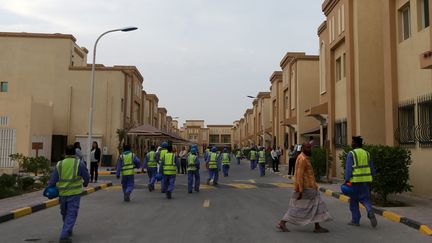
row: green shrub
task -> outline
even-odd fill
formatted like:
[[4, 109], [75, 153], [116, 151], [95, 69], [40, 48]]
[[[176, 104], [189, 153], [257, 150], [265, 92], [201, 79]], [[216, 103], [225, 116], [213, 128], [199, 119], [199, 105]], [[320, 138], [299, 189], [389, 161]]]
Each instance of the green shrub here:
[[[407, 149], [399, 147], [393, 147], [381, 145], [365, 145], [363, 148], [369, 152], [374, 164], [376, 171], [371, 189], [375, 193], [386, 203], [388, 195], [398, 193], [406, 192], [412, 190], [412, 187], [409, 183], [409, 166], [411, 163], [411, 152]], [[348, 152], [352, 150], [349, 146], [339, 155], [339, 158], [342, 162], [342, 167], [345, 168], [346, 157]]]
[[18, 184], [21, 189], [25, 191], [26, 191], [33, 188], [33, 186], [35, 182], [35, 180], [31, 177], [20, 177], [18, 180]]
[[17, 181], [17, 177], [16, 175], [12, 175], [4, 174], [0, 176], [0, 188], [10, 188], [15, 186]]
[[18, 153], [19, 154], [13, 154], [9, 156], [13, 161], [17, 162], [20, 168], [26, 172], [31, 172], [35, 174], [37, 176], [38, 172], [42, 171], [43, 172], [50, 169], [50, 161], [46, 158], [42, 156], [36, 157], [28, 157]]
[[313, 148], [312, 149], [311, 162], [316, 180], [321, 182], [321, 177], [326, 175], [327, 171], [327, 163], [328, 161], [330, 167], [330, 159], [328, 159], [328, 155], [327, 151], [323, 148], [319, 147], [315, 147]]

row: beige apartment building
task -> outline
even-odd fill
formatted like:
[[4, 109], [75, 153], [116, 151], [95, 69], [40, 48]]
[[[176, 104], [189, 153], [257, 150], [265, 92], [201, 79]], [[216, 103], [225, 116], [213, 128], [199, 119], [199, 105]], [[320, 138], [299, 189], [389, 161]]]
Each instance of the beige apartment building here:
[[278, 95], [280, 98], [279, 106], [283, 106], [282, 113], [280, 108], [277, 115], [284, 117], [282, 124], [287, 127], [287, 145], [289, 146], [302, 143], [309, 140], [309, 136], [316, 136], [319, 132], [319, 122], [312, 117], [305, 116], [305, 111], [318, 102], [319, 98], [317, 95], [318, 89], [316, 82], [319, 78], [319, 56], [311, 55], [307, 55], [301, 52], [288, 52], [283, 58], [280, 63], [282, 71], [282, 88], [277, 88], [280, 90]]
[[208, 142], [209, 140], [209, 146], [212, 147], [216, 147], [219, 149], [217, 150], [222, 150], [224, 148], [231, 150], [232, 146], [232, 135], [231, 130], [233, 126], [231, 125], [207, 125], [209, 137]]
[[[271, 113], [271, 109], [270, 92], [259, 92], [256, 97], [253, 101], [252, 106], [253, 104], [253, 119], [254, 123], [253, 128], [253, 141], [255, 145], [263, 146], [267, 147], [272, 144], [272, 132], [271, 119], [270, 117]], [[263, 135], [264, 137], [264, 144], [263, 141]]]
[[[36, 154], [43, 155], [54, 161], [60, 159], [66, 145], [77, 141], [81, 142], [83, 153], [87, 151], [88, 114], [89, 88], [91, 73], [91, 65], [87, 64], [87, 49], [77, 46], [75, 36], [62, 34], [12, 33], [0, 32], [0, 78], [1, 82], [0, 103], [1, 158], [0, 167], [10, 169], [12, 164], [7, 158], [10, 153], [22, 153], [27, 156]], [[93, 133], [93, 137], [102, 149], [104, 155], [117, 155], [118, 139], [116, 133], [116, 129], [128, 129], [146, 123], [166, 129], [172, 125], [167, 123], [166, 114], [166, 109], [160, 108], [163, 112], [159, 114], [157, 96], [143, 91], [143, 78], [136, 66], [119, 66], [107, 67], [100, 64], [96, 64]], [[135, 147], [144, 149], [144, 145], [140, 142]]]
[[[285, 96], [285, 92], [283, 84], [283, 71], [276, 71], [270, 76], [270, 80], [271, 86], [270, 85], [271, 101], [271, 122], [272, 132], [273, 138], [272, 145], [280, 148], [283, 152], [283, 154], [287, 155], [286, 151], [288, 144], [288, 138], [287, 129], [284, 125], [285, 119], [285, 109], [287, 102]], [[283, 164], [287, 162], [287, 157], [283, 155], [280, 159], [280, 163]]]
[[186, 120], [182, 128], [180, 128], [181, 133], [180, 133], [183, 138], [188, 140], [192, 143], [197, 145], [199, 150], [199, 153], [203, 153], [205, 147], [206, 148], [209, 144], [209, 129], [205, 127], [205, 121], [203, 120]]

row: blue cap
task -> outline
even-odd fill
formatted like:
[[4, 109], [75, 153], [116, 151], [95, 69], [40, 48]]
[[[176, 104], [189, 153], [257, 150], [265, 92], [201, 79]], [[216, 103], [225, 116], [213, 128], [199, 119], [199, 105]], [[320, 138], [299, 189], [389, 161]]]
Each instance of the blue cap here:
[[168, 143], [166, 142], [162, 142], [161, 147], [164, 148], [168, 148]]
[[43, 196], [47, 197], [49, 199], [53, 199], [59, 196], [59, 192], [57, 188], [55, 187], [49, 187], [45, 188], [45, 189], [43, 193]]
[[228, 150], [229, 149], [225, 148], [224, 147], [223, 152], [227, 152]]
[[217, 152], [217, 148], [216, 147], [212, 147], [211, 150], [213, 152]]
[[194, 147], [191, 148], [191, 153], [196, 154], [197, 153], [197, 149]]

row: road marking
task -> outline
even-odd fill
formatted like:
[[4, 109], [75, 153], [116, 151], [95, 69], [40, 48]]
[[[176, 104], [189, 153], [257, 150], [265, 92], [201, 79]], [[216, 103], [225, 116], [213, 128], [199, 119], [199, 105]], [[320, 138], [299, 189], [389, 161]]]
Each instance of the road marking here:
[[234, 187], [240, 189], [249, 189], [258, 188], [254, 185], [248, 184], [235, 183], [231, 183], [233, 184], [226, 184], [226, 185]]
[[432, 237], [432, 231], [429, 227], [425, 225], [421, 225], [420, 227], [420, 231], [428, 235], [431, 235]]
[[256, 184], [256, 181], [254, 179], [250, 179], [248, 180], [235, 180], [233, 181], [240, 182], [247, 182], [251, 183]]
[[17, 209], [12, 211], [13, 215], [14, 213], [14, 218], [24, 217], [23, 216], [33, 213], [32, 212], [32, 211], [30, 207], [22, 207], [24, 208]]
[[215, 189], [215, 187], [213, 186], [208, 185], [204, 184], [200, 184], [200, 189]]
[[205, 208], [209, 208], [210, 204], [210, 200], [209, 199], [205, 199], [207, 200], [204, 200], [203, 207]]
[[287, 183], [271, 183], [269, 184], [274, 185], [281, 188], [294, 188], [293, 184]]

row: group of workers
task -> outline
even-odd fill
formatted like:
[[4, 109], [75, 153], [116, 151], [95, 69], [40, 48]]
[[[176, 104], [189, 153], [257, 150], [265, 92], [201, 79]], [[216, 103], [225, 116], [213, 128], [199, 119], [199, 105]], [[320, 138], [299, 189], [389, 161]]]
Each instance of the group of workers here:
[[[134, 188], [134, 168], [141, 168], [146, 169], [149, 177], [148, 189], [150, 192], [154, 191], [156, 181], [161, 180], [161, 192], [166, 194], [167, 199], [171, 199], [175, 184], [177, 167], [180, 161], [167, 143], [163, 142], [159, 151], [153, 145], [150, 152], [146, 154], [142, 167], [139, 157], [131, 152], [130, 145], [124, 145], [123, 152], [118, 158], [116, 177], [121, 180], [124, 201], [129, 203], [131, 194]], [[71, 242], [71, 238], [78, 213], [82, 189], [88, 185], [90, 177], [84, 162], [77, 157], [73, 144], [66, 147], [66, 156], [64, 160], [57, 162], [47, 188], [57, 188], [59, 196], [60, 209], [64, 225], [61, 232], [60, 242]], [[368, 186], [375, 172], [373, 164], [368, 152], [362, 149], [362, 137], [353, 137], [353, 145], [354, 150], [348, 153], [345, 173], [346, 181], [353, 185], [350, 203], [352, 218], [348, 225], [359, 226], [360, 216], [359, 203], [363, 204], [368, 212], [367, 216], [371, 222], [372, 226], [376, 228], [377, 222], [371, 206]], [[225, 147], [220, 154], [215, 147], [206, 149], [204, 157], [209, 174], [207, 184], [217, 185], [221, 168], [225, 177], [229, 175], [231, 155]], [[199, 192], [200, 186], [200, 162], [197, 146], [192, 146], [187, 156], [188, 193]], [[310, 176], [304, 178], [312, 178], [311, 192], [314, 196], [311, 200], [310, 208], [319, 207], [323, 209], [320, 215], [309, 215], [307, 219], [302, 219], [304, 224], [308, 222], [315, 222], [315, 232], [329, 232], [320, 226], [317, 222], [326, 220], [330, 217], [317, 192], [316, 183], [313, 179], [313, 172]], [[253, 171], [259, 163], [260, 176], [264, 176], [266, 163], [264, 147], [260, 147], [258, 152], [252, 147], [247, 156], [250, 161], [250, 167]], [[295, 207], [302, 198], [302, 191], [296, 189], [292, 198], [294, 207], [290, 208], [284, 217], [277, 226], [283, 231], [288, 231], [285, 224], [292, 221], [291, 214], [305, 210], [304, 205], [300, 207]], [[309, 161], [311, 153], [310, 145], [306, 143], [302, 153], [305, 162], [304, 166], [312, 168]], [[238, 164], [243, 157], [242, 151], [238, 150], [234, 153]], [[297, 178], [295, 183], [302, 182], [303, 175], [296, 173]], [[315, 220], [318, 216], [323, 218]], [[302, 171], [296, 166], [296, 170]], [[312, 171], [309, 169], [304, 171]]]

